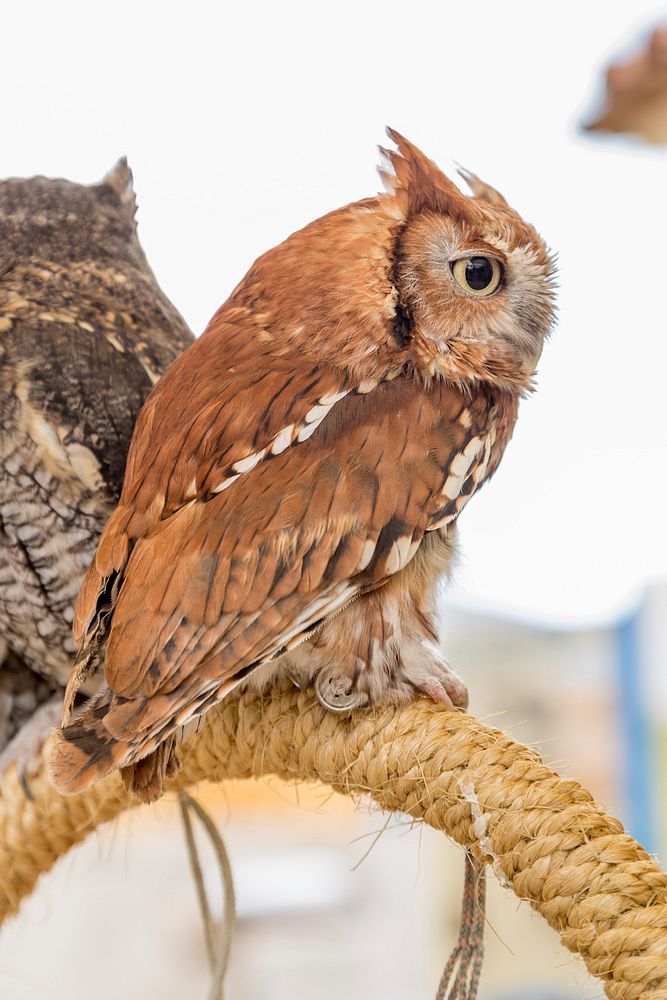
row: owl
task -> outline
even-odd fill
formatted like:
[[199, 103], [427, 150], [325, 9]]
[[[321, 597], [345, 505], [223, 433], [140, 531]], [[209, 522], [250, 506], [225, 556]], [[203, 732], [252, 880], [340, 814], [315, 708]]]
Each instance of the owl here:
[[[528, 391], [554, 312], [554, 264], [540, 236], [490, 187], [469, 173], [467, 196], [410, 142], [389, 129], [394, 144], [382, 173], [386, 192], [326, 214], [259, 258], [202, 334], [162, 377], [141, 411], [132, 440], [120, 501], [105, 529], [77, 601], [73, 630], [78, 649], [49, 766], [58, 789], [78, 793], [114, 769], [147, 802], [161, 795], [165, 775], [178, 763], [175, 742], [185, 727], [245, 682], [262, 686], [284, 673], [299, 684], [313, 681], [322, 705], [336, 712], [425, 695], [449, 707], [467, 705], [467, 690], [442, 657], [435, 589], [452, 568], [457, 520], [471, 496], [494, 474], [512, 433], [521, 397]], [[101, 689], [79, 713], [73, 712], [75, 693], [98, 666], [105, 673]]]
[[[161, 372], [193, 339], [183, 320], [160, 290], [137, 239], [132, 174], [122, 159], [100, 184], [87, 186], [40, 177], [0, 181], [0, 644], [6, 648], [4, 660], [0, 652], [0, 749], [27, 724], [38, 706], [65, 686], [77, 648], [71, 634], [74, 602], [104, 526], [118, 501], [130, 438], [138, 412]], [[92, 677], [84, 690], [90, 693], [97, 682]]]

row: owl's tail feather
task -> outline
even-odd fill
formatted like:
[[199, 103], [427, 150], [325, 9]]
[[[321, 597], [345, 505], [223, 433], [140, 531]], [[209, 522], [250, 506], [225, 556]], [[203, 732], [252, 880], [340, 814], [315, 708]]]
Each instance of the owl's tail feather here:
[[173, 734], [158, 744], [155, 739], [132, 743], [116, 739], [105, 726], [104, 719], [116, 699], [114, 694], [104, 687], [69, 724], [56, 730], [54, 743], [49, 754], [49, 772], [54, 785], [62, 794], [76, 794], [82, 792], [115, 770], [120, 770], [126, 787], [134, 791], [141, 801], [150, 802], [161, 796], [166, 776], [174, 772], [178, 765]]
[[142, 802], [149, 803], [157, 800], [163, 794], [165, 778], [174, 774], [178, 769], [180, 764], [175, 744], [177, 739], [172, 734], [153, 751], [135, 763], [121, 768], [121, 775], [125, 785], [129, 790], [133, 791]]

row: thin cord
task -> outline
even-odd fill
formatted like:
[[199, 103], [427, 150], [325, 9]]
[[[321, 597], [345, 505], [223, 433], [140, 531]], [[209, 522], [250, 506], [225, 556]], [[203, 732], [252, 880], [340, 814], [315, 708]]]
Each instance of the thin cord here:
[[442, 976], [436, 996], [436, 1000], [476, 1000], [484, 952], [484, 939], [486, 886], [485, 865], [480, 862], [468, 851], [465, 857], [465, 873], [463, 898], [459, 933], [457, 943], [450, 956]]
[[[179, 794], [179, 804], [183, 822], [190, 865], [196, 888], [202, 918], [206, 948], [212, 977], [208, 1000], [224, 1000], [224, 980], [228, 964], [234, 927], [236, 919], [236, 906], [232, 872], [228, 855], [222, 838], [215, 824], [205, 809], [184, 789]], [[215, 921], [211, 914], [193, 829], [191, 813], [197, 817], [207, 833], [220, 867], [223, 895], [223, 914], [218, 934]]]

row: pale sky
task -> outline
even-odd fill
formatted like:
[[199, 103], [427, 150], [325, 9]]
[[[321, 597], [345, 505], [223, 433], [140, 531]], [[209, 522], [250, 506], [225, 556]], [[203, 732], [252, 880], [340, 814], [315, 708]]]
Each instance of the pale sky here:
[[401, 2], [200, 2], [24, 3], [3, 6], [0, 124], [3, 176], [41, 173], [86, 182], [98, 181], [121, 154], [128, 154], [138, 192], [140, 236], [161, 284], [197, 334], [259, 254], [317, 215], [378, 190], [376, 146], [390, 123], [449, 171], [457, 160], [501, 190], [561, 255], [560, 323], [540, 363], [539, 392], [523, 406], [514, 440], [493, 483], [469, 505], [461, 519], [463, 560], [452, 595], [456, 601], [558, 623], [606, 619], [628, 605], [648, 581], [667, 579], [667, 470], [665, 273], [667, 218], [667, 154], [627, 140], [585, 138], [576, 123], [591, 105], [600, 69], [606, 60], [667, 15], [667, 7], [639, 3]]

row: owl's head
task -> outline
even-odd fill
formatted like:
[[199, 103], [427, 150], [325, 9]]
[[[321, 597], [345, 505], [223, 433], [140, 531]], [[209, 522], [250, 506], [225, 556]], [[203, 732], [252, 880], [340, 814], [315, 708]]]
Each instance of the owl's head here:
[[393, 130], [387, 130], [398, 149], [383, 152], [390, 168], [381, 170], [387, 193], [346, 206], [318, 219], [260, 258], [235, 292], [232, 301], [260, 313], [263, 332], [293, 343], [306, 354], [352, 372], [355, 378], [382, 377], [389, 369], [410, 368], [420, 377], [443, 377], [460, 384], [483, 381], [522, 392], [529, 384], [552, 323], [554, 311], [554, 261], [535, 229], [524, 222], [496, 191], [471, 174], [463, 173], [473, 194], [467, 196], [418, 149]]
[[147, 265], [137, 237], [135, 218], [136, 206], [133, 189], [132, 173], [125, 159], [121, 159], [99, 184], [83, 185], [66, 180], [41, 177], [13, 178], [0, 182], [0, 254], [3, 261], [34, 258], [64, 264], [90, 258], [100, 262], [124, 260], [142, 269]]
[[387, 201], [398, 213], [402, 223], [395, 238], [393, 271], [397, 298], [397, 312], [421, 367], [455, 377], [487, 377], [492, 381], [521, 381], [532, 376], [553, 322], [555, 261], [535, 229], [523, 221], [498, 192], [467, 171], [460, 170], [473, 195], [467, 197], [440, 169], [398, 133], [388, 130], [399, 151], [382, 150], [393, 170], [381, 172], [388, 192]]

